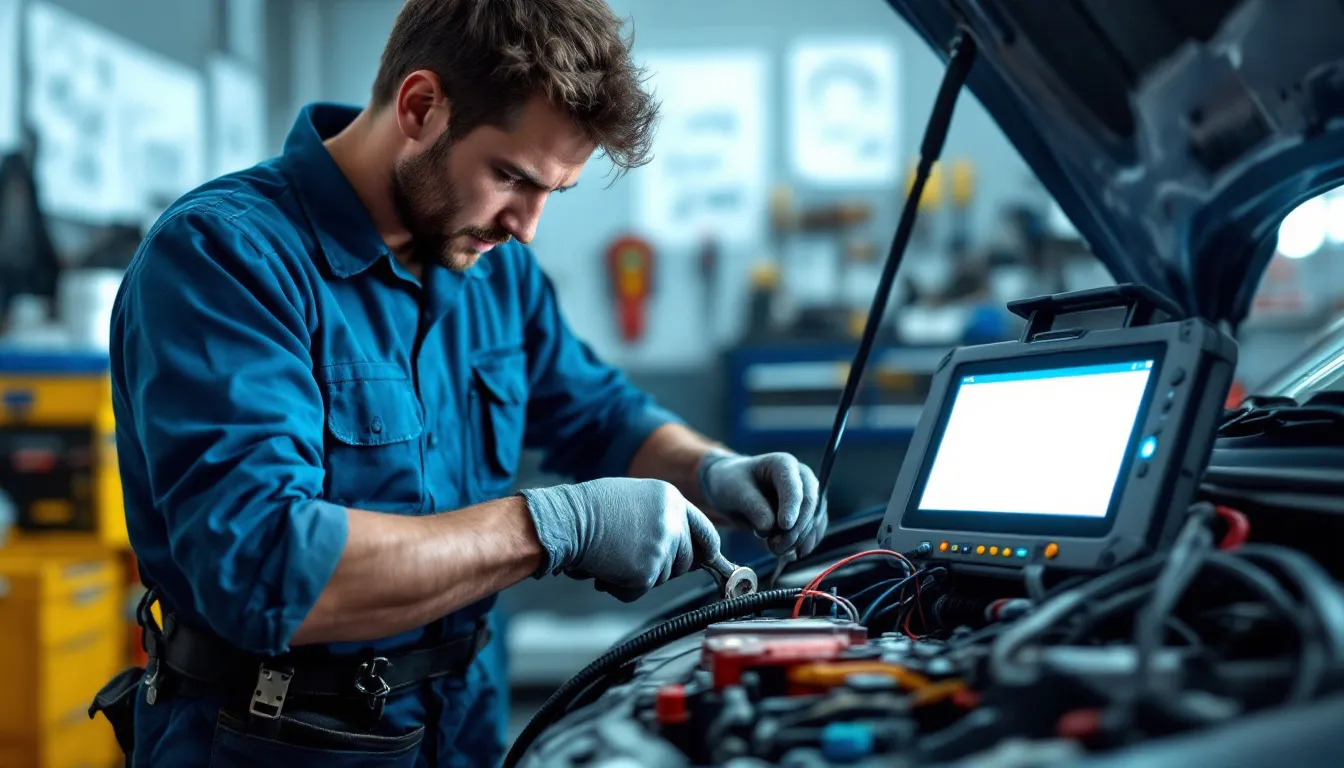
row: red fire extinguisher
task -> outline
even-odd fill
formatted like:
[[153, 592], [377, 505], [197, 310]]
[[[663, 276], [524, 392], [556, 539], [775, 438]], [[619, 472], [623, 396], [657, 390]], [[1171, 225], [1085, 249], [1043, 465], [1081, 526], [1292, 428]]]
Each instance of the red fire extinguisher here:
[[606, 257], [614, 295], [620, 332], [625, 342], [635, 342], [644, 334], [647, 302], [652, 293], [654, 258], [653, 249], [646, 240], [633, 236], [626, 236], [616, 240], [608, 249]]

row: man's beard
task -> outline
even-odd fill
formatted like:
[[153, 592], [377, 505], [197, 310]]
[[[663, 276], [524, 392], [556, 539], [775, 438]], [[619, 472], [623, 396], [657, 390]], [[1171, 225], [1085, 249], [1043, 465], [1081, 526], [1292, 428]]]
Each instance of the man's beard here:
[[411, 257], [414, 263], [424, 265], [438, 262], [448, 269], [461, 272], [475, 264], [480, 256], [475, 250], [455, 242], [470, 236], [487, 242], [500, 243], [507, 241], [510, 235], [499, 228], [466, 227], [449, 231], [462, 206], [456, 190], [449, 179], [449, 161], [454, 141], [448, 130], [431, 147], [419, 155], [399, 161], [392, 174], [391, 184], [394, 204], [402, 224], [411, 235]]

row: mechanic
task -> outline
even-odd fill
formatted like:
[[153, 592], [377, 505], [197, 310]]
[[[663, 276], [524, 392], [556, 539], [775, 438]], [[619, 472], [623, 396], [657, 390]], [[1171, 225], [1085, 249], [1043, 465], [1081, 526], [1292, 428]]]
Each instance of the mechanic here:
[[[828, 517], [812, 471], [787, 454], [738, 456], [690, 430], [593, 354], [564, 324], [552, 286], [527, 248], [549, 195], [571, 188], [599, 148], [620, 173], [646, 162], [657, 111], [616, 17], [603, 0], [410, 0], [396, 18], [366, 110], [313, 104], [302, 110], [278, 158], [204, 185], [176, 202], [152, 228], [127, 272], [113, 312], [111, 354], [117, 437], [129, 532], [143, 577], [162, 609], [163, 631], [142, 607], [151, 662], [119, 700], [132, 703], [133, 765], [496, 765], [502, 756], [498, 672], [478, 657], [495, 593], [528, 577], [568, 575], [629, 602], [718, 552], [717, 523], [755, 530], [775, 553], [811, 551], [825, 532]], [[575, 483], [509, 494], [523, 446], [544, 451], [544, 468]]]

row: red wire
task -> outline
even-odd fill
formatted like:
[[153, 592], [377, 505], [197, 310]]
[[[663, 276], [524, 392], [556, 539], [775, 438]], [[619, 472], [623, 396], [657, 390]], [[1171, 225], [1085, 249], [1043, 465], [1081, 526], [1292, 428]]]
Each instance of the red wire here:
[[914, 633], [910, 628], [910, 622], [914, 614], [913, 610], [907, 612], [902, 627], [904, 633], [909, 639], [918, 641], [922, 638]]
[[[805, 586], [804, 591], [818, 591], [821, 582], [828, 576], [843, 566], [860, 559], [879, 555], [893, 557], [905, 564], [912, 574], [916, 569], [915, 565], [905, 556], [895, 551], [879, 549], [860, 552], [844, 558], [830, 566]], [[794, 618], [799, 618], [806, 594], [801, 594], [796, 602], [794, 612]]]
[[862, 552], [846, 557], [830, 566], [809, 583], [808, 588], [816, 588], [829, 575], [841, 567], [857, 560], [878, 555], [893, 557], [905, 564], [912, 572], [916, 569], [913, 563], [905, 556], [897, 552], [889, 550], [876, 549]]
[[793, 618], [799, 618], [801, 605], [804, 598], [813, 597], [820, 597], [828, 600], [834, 603], [844, 611], [848, 615], [851, 620], [858, 618], [852, 614], [848, 605], [838, 597], [829, 593], [815, 590], [805, 590], [800, 595], [799, 603], [796, 604]]
[[1232, 508], [1224, 506], [1216, 506], [1215, 510], [1218, 516], [1225, 521], [1228, 527], [1228, 532], [1219, 543], [1218, 548], [1223, 551], [1236, 549], [1245, 543], [1249, 538], [1251, 526], [1249, 521], [1245, 514]]

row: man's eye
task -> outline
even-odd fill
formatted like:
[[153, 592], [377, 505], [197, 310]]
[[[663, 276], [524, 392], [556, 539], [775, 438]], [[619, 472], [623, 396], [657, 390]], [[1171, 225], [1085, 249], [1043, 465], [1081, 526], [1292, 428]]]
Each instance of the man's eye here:
[[500, 181], [505, 184], [511, 186], [516, 185], [522, 181], [521, 177], [502, 171], [497, 171], [497, 175]]

